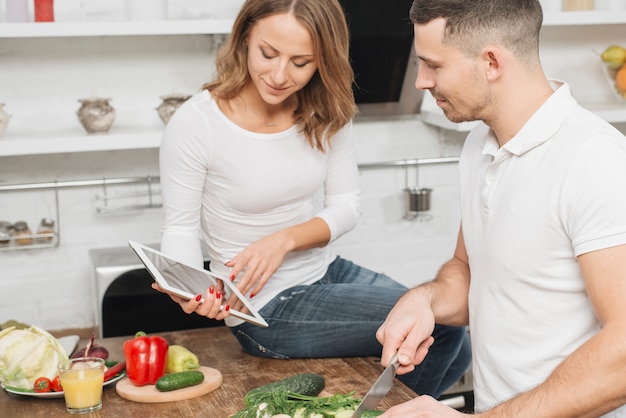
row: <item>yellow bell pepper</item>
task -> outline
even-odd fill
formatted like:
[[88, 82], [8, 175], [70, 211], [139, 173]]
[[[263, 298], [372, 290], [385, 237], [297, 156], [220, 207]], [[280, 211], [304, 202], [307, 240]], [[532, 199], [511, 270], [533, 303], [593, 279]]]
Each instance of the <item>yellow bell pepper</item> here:
[[175, 373], [199, 368], [199, 362], [197, 356], [186, 348], [180, 345], [170, 345], [167, 352], [166, 371], [168, 373]]

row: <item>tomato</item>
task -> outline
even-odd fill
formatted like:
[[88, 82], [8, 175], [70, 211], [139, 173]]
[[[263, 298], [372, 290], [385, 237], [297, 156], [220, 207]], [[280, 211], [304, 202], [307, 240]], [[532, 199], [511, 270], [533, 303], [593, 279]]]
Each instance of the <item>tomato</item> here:
[[45, 377], [39, 377], [34, 383], [34, 391], [38, 393], [50, 392], [52, 388], [52, 382], [49, 378]]
[[53, 380], [52, 383], [52, 390], [55, 392], [62, 392], [63, 390], [60, 380], [60, 376], [57, 375]]

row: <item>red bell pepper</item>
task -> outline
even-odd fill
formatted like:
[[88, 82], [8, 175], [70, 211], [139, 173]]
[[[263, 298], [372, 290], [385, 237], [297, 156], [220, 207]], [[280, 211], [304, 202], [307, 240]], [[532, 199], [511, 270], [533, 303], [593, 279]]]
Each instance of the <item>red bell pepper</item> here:
[[167, 355], [169, 345], [165, 338], [158, 336], [148, 337], [145, 332], [138, 332], [133, 339], [123, 342], [123, 350], [126, 363], [126, 373], [130, 381], [136, 386], [143, 386], [147, 384], [155, 384], [157, 380], [165, 374]]

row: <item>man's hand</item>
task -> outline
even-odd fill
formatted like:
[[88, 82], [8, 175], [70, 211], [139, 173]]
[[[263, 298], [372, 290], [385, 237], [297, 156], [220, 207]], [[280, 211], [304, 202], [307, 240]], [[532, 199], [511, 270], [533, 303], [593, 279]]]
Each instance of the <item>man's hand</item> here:
[[398, 301], [376, 333], [376, 337], [383, 346], [381, 361], [385, 367], [393, 355], [397, 351], [400, 364], [397, 374], [405, 374], [414, 370], [415, 366], [421, 363], [426, 356], [430, 347], [434, 341], [432, 335], [435, 325], [434, 315], [431, 308], [428, 294], [421, 286], [406, 292]]

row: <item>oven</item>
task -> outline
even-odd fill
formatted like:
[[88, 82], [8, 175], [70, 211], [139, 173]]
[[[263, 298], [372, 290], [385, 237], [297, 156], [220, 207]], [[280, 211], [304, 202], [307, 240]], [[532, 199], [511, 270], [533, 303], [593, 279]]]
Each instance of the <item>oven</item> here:
[[[96, 300], [94, 308], [100, 337], [107, 337], [133, 335], [139, 331], [154, 333], [177, 330], [223, 326], [223, 321], [218, 321], [193, 314], [187, 314], [166, 295], [153, 290], [150, 285], [154, 281], [130, 246], [107, 248], [91, 249], [89, 253], [94, 269]], [[158, 250], [159, 244], [152, 244], [147, 245]], [[205, 268], [208, 268], [209, 260], [205, 259]]]

